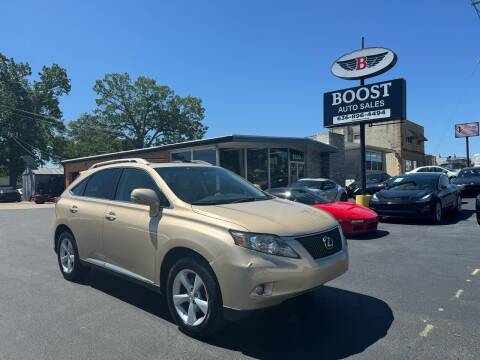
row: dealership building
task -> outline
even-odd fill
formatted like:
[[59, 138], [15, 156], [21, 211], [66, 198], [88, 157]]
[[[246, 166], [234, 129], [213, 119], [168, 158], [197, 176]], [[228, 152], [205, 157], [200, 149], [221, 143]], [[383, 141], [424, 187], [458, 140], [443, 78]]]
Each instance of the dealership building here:
[[330, 157], [338, 151], [336, 147], [311, 138], [233, 135], [225, 136], [133, 150], [66, 160], [62, 162], [65, 170], [65, 181], [67, 186], [83, 171], [98, 162], [122, 158], [142, 158], [152, 162], [160, 162], [199, 160], [224, 167], [238, 174], [264, 189], [289, 186], [294, 183], [297, 179], [307, 177], [331, 177], [330, 168]]

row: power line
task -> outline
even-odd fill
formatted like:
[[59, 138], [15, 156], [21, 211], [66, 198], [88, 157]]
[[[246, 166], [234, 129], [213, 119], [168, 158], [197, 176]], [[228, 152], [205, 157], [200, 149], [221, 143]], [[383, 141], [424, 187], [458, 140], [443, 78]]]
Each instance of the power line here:
[[21, 144], [15, 136], [11, 136], [11, 137], [15, 142], [16, 143], [25, 151], [34, 158], [37, 159], [37, 156], [29, 150], [23, 145]]

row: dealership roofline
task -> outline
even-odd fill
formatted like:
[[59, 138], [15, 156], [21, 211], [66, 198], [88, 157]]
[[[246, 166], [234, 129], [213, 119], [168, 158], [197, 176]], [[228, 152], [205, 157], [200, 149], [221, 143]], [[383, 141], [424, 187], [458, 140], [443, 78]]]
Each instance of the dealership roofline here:
[[296, 137], [259, 136], [255, 135], [245, 135], [233, 134], [229, 135], [209, 138], [206, 139], [194, 140], [145, 148], [101, 154], [64, 160], [60, 162], [63, 164], [80, 161], [99, 159], [113, 156], [138, 154], [158, 150], [166, 150], [186, 148], [197, 146], [213, 145], [221, 143], [238, 142], [263, 143], [280, 143], [284, 146], [291, 145], [309, 146], [318, 147], [320, 151], [331, 153], [336, 152], [338, 148], [310, 138]]

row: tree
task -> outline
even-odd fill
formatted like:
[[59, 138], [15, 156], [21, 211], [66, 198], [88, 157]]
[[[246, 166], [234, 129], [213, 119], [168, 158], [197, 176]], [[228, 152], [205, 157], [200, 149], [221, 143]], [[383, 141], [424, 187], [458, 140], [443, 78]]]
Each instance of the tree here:
[[59, 98], [70, 91], [70, 81], [67, 76], [66, 70], [55, 64], [49, 67], [44, 66], [38, 74], [38, 80], [30, 81], [32, 73], [28, 63], [18, 63], [13, 59], [0, 54], [0, 165], [8, 169], [11, 185], [15, 185], [25, 165], [21, 157], [27, 155], [33, 156], [40, 161], [48, 161], [57, 159], [60, 155], [56, 150], [55, 146], [65, 129], [63, 121], [59, 120], [63, 115], [59, 107]]
[[[101, 80], [97, 80], [93, 88], [98, 97], [96, 101], [97, 107], [89, 119], [89, 123], [93, 131], [110, 132], [117, 142], [114, 147], [120, 146], [125, 149], [140, 148], [202, 138], [208, 128], [201, 123], [204, 117], [204, 109], [200, 98], [190, 96], [182, 97], [176, 94], [172, 89], [165, 85], [158, 85], [155, 80], [141, 76], [133, 82], [128, 74], [113, 73], [107, 75]], [[78, 121], [86, 121], [80, 119], [70, 124], [70, 135], [75, 138], [72, 132], [79, 125]], [[94, 135], [92, 142], [96, 142]], [[94, 143], [91, 148], [96, 148]], [[87, 142], [89, 137], [85, 136]], [[85, 142], [85, 147], [89, 143]]]

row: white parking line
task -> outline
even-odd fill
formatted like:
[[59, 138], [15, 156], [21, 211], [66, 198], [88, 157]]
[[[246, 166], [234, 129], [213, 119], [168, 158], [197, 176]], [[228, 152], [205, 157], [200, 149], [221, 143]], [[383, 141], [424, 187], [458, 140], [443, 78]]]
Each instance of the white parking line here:
[[429, 333], [434, 327], [433, 325], [429, 324], [427, 324], [424, 329], [420, 332], [419, 336], [423, 337], [427, 337]]
[[456, 298], [458, 299], [464, 291], [461, 289], [457, 290], [457, 291], [455, 295], [455, 299]]
[[473, 271], [471, 274], [472, 275], [478, 275], [476, 274], [480, 273], [480, 268], [478, 268], [474, 270]]

